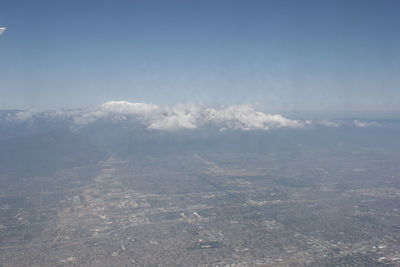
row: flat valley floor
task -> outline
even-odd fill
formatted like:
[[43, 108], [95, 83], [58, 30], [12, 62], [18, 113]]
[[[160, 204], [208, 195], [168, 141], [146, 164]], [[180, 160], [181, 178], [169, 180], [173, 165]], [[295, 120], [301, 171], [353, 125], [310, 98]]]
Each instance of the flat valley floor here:
[[11, 173], [3, 173], [0, 198], [0, 267], [33, 266], [400, 266], [400, 155], [378, 150], [337, 151], [300, 148], [294, 153], [199, 154], [165, 155], [123, 158], [115, 156], [91, 165], [59, 170], [54, 175], [29, 177], [17, 176]]

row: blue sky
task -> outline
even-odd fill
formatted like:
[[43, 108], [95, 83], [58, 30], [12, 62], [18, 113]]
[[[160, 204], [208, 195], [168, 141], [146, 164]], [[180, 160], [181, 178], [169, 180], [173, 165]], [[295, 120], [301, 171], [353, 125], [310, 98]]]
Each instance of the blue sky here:
[[9, 28], [0, 38], [0, 108], [52, 108], [96, 105], [111, 100], [168, 104], [188, 102], [231, 104], [246, 103], [255, 104], [266, 110], [400, 110], [400, 15], [400, 1], [379, 0], [311, 1], [286, 0], [240, 1], [231, 0], [171, 1], [76, 0], [42, 1], [1, 0], [0, 25]]

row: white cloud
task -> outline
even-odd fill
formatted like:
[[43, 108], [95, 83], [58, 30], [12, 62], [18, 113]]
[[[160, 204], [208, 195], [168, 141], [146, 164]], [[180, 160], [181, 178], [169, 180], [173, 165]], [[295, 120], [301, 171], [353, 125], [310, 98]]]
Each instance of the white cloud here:
[[314, 122], [316, 124], [328, 127], [334, 127], [336, 128], [341, 126], [342, 125], [338, 122], [336, 122], [328, 120], [322, 120]]
[[144, 103], [132, 103], [124, 101], [111, 101], [92, 108], [75, 109], [56, 111], [35, 111], [29, 110], [17, 113], [13, 119], [21, 121], [33, 120], [37, 118], [55, 118], [64, 119], [72, 122], [72, 127], [82, 127], [100, 120], [105, 120], [113, 122], [122, 122], [129, 123], [130, 119], [140, 123], [148, 129], [157, 130], [194, 129], [206, 126], [210, 126], [215, 127], [221, 130], [225, 129], [248, 130], [267, 130], [277, 128], [296, 128], [303, 127], [310, 124], [310, 122], [297, 120], [288, 119], [278, 114], [269, 114], [255, 110], [251, 105], [236, 105], [218, 109], [192, 104], [180, 104], [169, 107], [160, 107], [156, 105]]
[[27, 121], [32, 119], [36, 113], [36, 112], [31, 110], [27, 110], [25, 111], [17, 112], [14, 119], [18, 121]]
[[364, 122], [356, 120], [353, 120], [354, 125], [357, 127], [363, 128], [366, 127], [374, 126], [377, 124], [374, 122]]
[[100, 110], [104, 112], [104, 113], [115, 114], [139, 114], [144, 115], [152, 112], [160, 108], [156, 105], [143, 103], [133, 103], [125, 101], [110, 101], [100, 105]]
[[84, 125], [88, 124], [93, 123], [100, 119], [109, 119], [114, 122], [123, 121], [127, 120], [129, 116], [137, 116], [146, 117], [155, 112], [160, 108], [156, 105], [143, 103], [132, 103], [125, 101], [111, 101], [103, 104], [92, 109], [81, 110], [72, 116], [75, 124], [80, 125]]
[[255, 130], [260, 129], [267, 130], [273, 128], [283, 128], [281, 127], [296, 128], [303, 127], [305, 123], [295, 120], [291, 120], [284, 117], [278, 114], [267, 114], [259, 111], [255, 111], [253, 107], [249, 105], [235, 105], [222, 110], [208, 109], [210, 121], [224, 128], [238, 129], [245, 130]]
[[21, 111], [16, 113], [14, 117], [9, 118], [10, 120], [14, 119], [17, 121], [32, 121], [37, 118], [49, 119], [53, 119], [68, 116], [68, 114], [66, 111], [58, 110], [47, 110], [29, 109], [31, 110], [27, 110]]
[[150, 129], [164, 130], [181, 129], [193, 129], [198, 128], [199, 124], [201, 124], [201, 110], [199, 106], [187, 104], [185, 105], [180, 104], [170, 108], [166, 108], [161, 114], [158, 114], [152, 118], [148, 127]]
[[293, 128], [303, 127], [304, 123], [299, 121], [287, 119], [280, 115], [266, 114], [262, 112], [255, 111], [251, 105], [238, 105], [232, 106], [222, 109], [207, 108], [192, 104], [186, 105], [179, 104], [175, 106], [166, 108], [163, 113], [152, 118], [151, 123], [148, 128], [162, 130], [185, 129], [194, 129], [202, 126], [209, 125], [222, 129], [255, 130], [266, 130], [274, 128], [280, 128], [284, 127]]

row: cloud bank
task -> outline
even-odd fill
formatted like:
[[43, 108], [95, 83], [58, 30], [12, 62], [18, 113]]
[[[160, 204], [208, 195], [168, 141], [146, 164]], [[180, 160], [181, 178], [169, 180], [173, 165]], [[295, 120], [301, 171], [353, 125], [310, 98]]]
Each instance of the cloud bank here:
[[[138, 123], [149, 130], [165, 130], [196, 129], [207, 126], [216, 128], [221, 131], [226, 130], [241, 130], [245, 131], [258, 130], [266, 130], [282, 128], [303, 128], [307, 126], [338, 127], [342, 126], [343, 123], [325, 120], [319, 121], [297, 120], [289, 119], [279, 114], [270, 114], [255, 110], [253, 106], [249, 105], [235, 105], [222, 108], [215, 108], [193, 104], [179, 104], [172, 106], [161, 106], [145, 103], [133, 103], [125, 101], [110, 101], [96, 107], [66, 110], [41, 111], [37, 110], [28, 110], [19, 112], [14, 115], [13, 119], [20, 122], [29, 121], [33, 121], [37, 119], [59, 119], [71, 121], [73, 127], [83, 127], [101, 121], [105, 121], [113, 123]], [[375, 124], [362, 122], [354, 120], [350, 126], [357, 127], [367, 127]]]

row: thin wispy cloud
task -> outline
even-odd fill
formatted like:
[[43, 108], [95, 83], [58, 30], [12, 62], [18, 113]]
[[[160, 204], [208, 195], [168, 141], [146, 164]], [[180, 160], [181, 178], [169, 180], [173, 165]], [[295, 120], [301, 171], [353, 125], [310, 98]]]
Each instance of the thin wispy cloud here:
[[329, 120], [321, 120], [313, 122], [318, 125], [320, 125], [328, 127], [334, 127], [336, 128], [341, 126], [341, 123]]
[[374, 122], [368, 122], [356, 120], [353, 120], [354, 125], [357, 127], [363, 128], [366, 127], [375, 126], [378, 125]]

